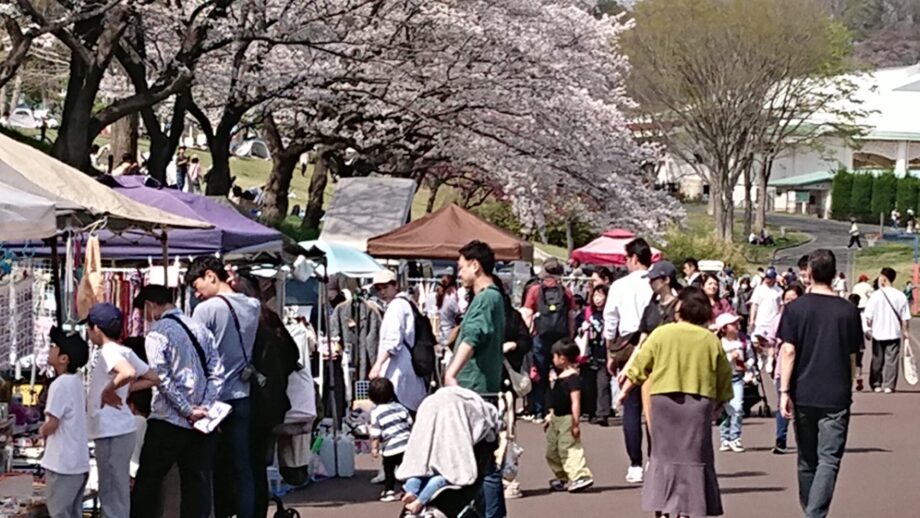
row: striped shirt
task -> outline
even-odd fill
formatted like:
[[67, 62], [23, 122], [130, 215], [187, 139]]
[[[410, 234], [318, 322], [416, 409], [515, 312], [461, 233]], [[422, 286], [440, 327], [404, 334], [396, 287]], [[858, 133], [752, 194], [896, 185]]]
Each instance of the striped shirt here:
[[370, 421], [370, 438], [381, 440], [381, 454], [385, 457], [397, 455], [405, 452], [411, 432], [412, 419], [407, 409], [398, 403], [394, 402], [376, 406], [371, 412]]

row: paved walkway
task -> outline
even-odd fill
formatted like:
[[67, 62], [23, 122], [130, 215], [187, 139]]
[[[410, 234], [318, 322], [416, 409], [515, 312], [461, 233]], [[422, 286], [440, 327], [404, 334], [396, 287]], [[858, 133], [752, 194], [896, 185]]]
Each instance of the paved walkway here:
[[[920, 392], [906, 391], [891, 395], [856, 393], [848, 445], [837, 487], [831, 517], [868, 518], [894, 516], [917, 516], [920, 499], [916, 486], [920, 463], [917, 432], [920, 428]], [[545, 483], [551, 478], [542, 456], [544, 444], [541, 430], [537, 425], [525, 423], [519, 429], [520, 440], [526, 451], [522, 461], [521, 487], [525, 497], [508, 503], [510, 517], [576, 517], [581, 518], [611, 516], [626, 517], [649, 516], [641, 511], [641, 488], [624, 483], [627, 463], [620, 426], [601, 428], [585, 424], [583, 433], [590, 466], [596, 477], [596, 486], [582, 495], [549, 494]], [[717, 466], [726, 517], [769, 518], [802, 516], [797, 502], [796, 459], [794, 454], [775, 456], [769, 451], [773, 444], [774, 420], [757, 418], [745, 421], [743, 435], [746, 453], [717, 453]], [[385, 504], [374, 501], [380, 487], [367, 482], [376, 473], [375, 463], [367, 456], [359, 456], [359, 471], [355, 479], [323, 481], [287, 497], [285, 501], [295, 505], [304, 517], [396, 518], [400, 510], [398, 504]]]
[[798, 216], [770, 213], [767, 218], [768, 224], [773, 227], [784, 227], [788, 230], [806, 233], [812, 237], [812, 241], [799, 246], [779, 251], [776, 256], [775, 264], [784, 270], [790, 267], [795, 269], [799, 258], [803, 255], [820, 248], [831, 249], [835, 254], [838, 261], [838, 270], [844, 272], [850, 279], [852, 275], [852, 267], [855, 263], [856, 248], [847, 249], [849, 224], [845, 222], [821, 219], [808, 216]]

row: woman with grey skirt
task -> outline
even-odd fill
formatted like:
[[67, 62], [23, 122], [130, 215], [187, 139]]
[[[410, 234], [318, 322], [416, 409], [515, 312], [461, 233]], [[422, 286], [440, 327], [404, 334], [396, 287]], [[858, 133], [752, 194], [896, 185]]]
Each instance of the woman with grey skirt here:
[[651, 424], [652, 449], [642, 496], [643, 508], [659, 517], [719, 516], [723, 514], [712, 445], [712, 421], [722, 410], [723, 404], [732, 398], [731, 369], [717, 337], [705, 327], [711, 319], [712, 309], [708, 298], [700, 288], [685, 288], [679, 295], [677, 305], [678, 322], [658, 327], [648, 338], [633, 360], [627, 372], [627, 380], [617, 398], [617, 406], [621, 405], [631, 390], [644, 383], [651, 383], [651, 408], [655, 418]]

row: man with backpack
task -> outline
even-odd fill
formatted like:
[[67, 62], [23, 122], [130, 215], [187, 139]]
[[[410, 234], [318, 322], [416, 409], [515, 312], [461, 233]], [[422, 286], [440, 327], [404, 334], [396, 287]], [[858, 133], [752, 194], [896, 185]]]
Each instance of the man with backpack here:
[[541, 420], [546, 416], [545, 398], [549, 385], [549, 373], [552, 361], [551, 349], [554, 343], [562, 339], [572, 339], [574, 329], [574, 299], [572, 293], [562, 285], [559, 278], [564, 274], [563, 266], [556, 260], [551, 258], [544, 262], [540, 281], [527, 288], [522, 314], [533, 334], [533, 359], [535, 370], [532, 374], [534, 383], [531, 399], [534, 419]]
[[[423, 375], [425, 370], [416, 357], [426, 354], [426, 346], [417, 342], [417, 310], [405, 294], [400, 293], [396, 275], [388, 269], [374, 274], [373, 284], [379, 298], [386, 306], [380, 329], [380, 339], [377, 359], [369, 374], [370, 381], [379, 377], [387, 378], [393, 384], [397, 400], [414, 414], [428, 393], [428, 385]], [[432, 333], [429, 324], [428, 333]], [[433, 342], [431, 346], [433, 359]], [[416, 353], [415, 347], [420, 347]]]

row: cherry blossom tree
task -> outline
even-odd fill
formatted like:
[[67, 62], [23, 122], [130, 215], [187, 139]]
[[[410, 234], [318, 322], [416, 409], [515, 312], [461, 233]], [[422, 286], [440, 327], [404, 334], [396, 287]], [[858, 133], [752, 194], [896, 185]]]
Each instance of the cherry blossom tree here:
[[[587, 218], [601, 225], [617, 224], [652, 233], [683, 214], [675, 202], [657, 190], [642, 166], [657, 160], [657, 149], [638, 145], [628, 127], [626, 112], [634, 107], [623, 88], [629, 66], [616, 41], [629, 26], [618, 18], [596, 17], [590, 2], [547, 0], [447, 0], [439, 2], [412, 0], [366, 4], [338, 27], [324, 27], [324, 37], [313, 37], [309, 48], [289, 39], [290, 60], [311, 73], [287, 96], [271, 100], [261, 108], [272, 117], [276, 140], [296, 152], [322, 145], [327, 155], [352, 147], [373, 163], [379, 174], [414, 175], [447, 164], [461, 171], [474, 171], [498, 183], [526, 226], [535, 227], [544, 219], [543, 202], [549, 193], [582, 199]], [[286, 208], [286, 190], [293, 167], [275, 167], [263, 198], [270, 221], [284, 215]]]

